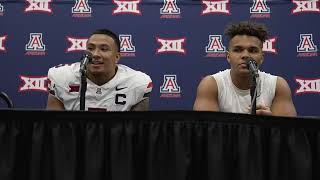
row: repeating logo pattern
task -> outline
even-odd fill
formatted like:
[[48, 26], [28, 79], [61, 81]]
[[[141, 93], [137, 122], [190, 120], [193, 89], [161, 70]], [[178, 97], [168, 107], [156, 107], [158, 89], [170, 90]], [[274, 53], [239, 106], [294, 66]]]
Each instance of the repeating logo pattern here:
[[181, 92], [180, 87], [177, 82], [177, 76], [175, 75], [169, 74], [171, 75], [164, 75], [162, 87], [161, 85], [160, 90], [160, 97], [165, 98], [180, 98], [181, 96]]
[[316, 93], [320, 94], [320, 78], [309, 79], [307, 78], [295, 78], [296, 82], [300, 85], [297, 90], [296, 88], [295, 94], [314, 93]]
[[253, 3], [251, 7], [250, 6], [250, 10], [251, 18], [270, 18], [271, 11], [267, 4], [267, 0], [253, 0]]
[[82, 51], [86, 50], [86, 45], [88, 38], [84, 38], [70, 37], [68, 36], [66, 37], [68, 42], [70, 42], [70, 45], [67, 47], [66, 52], [69, 52]]
[[47, 77], [45, 76], [39, 76], [41, 77], [33, 76], [28, 76], [20, 75], [20, 78], [22, 81], [23, 82], [19, 89], [19, 92], [24, 91], [40, 91], [47, 92]]
[[156, 51], [157, 54], [162, 53], [177, 53], [186, 54], [186, 49], [184, 49], [183, 45], [185, 44], [186, 40], [186, 38], [170, 38], [172, 39], [167, 38], [163, 38], [157, 37], [156, 39], [159, 44], [160, 44], [160, 49], [159, 47]]
[[202, 4], [204, 5], [204, 9], [202, 10], [201, 15], [216, 14], [224, 14], [229, 15], [231, 14], [229, 8], [229, 0], [202, 0]]
[[315, 12], [320, 13], [320, 11], [319, 0], [292, 0], [292, 2], [297, 6], [290, 12], [293, 14], [301, 13], [306, 12]]
[[0, 2], [0, 16], [3, 16], [4, 14], [4, 7]]
[[176, 0], [164, 0], [164, 2], [162, 8], [160, 10], [161, 17], [159, 18], [168, 18], [166, 19], [180, 18], [181, 16], [180, 17], [181, 12], [179, 6], [178, 8]]
[[7, 40], [7, 35], [3, 35], [5, 36], [0, 36], [0, 53], [2, 51], [6, 51], [5, 42], [6, 38]]
[[[196, 34], [197, 40], [193, 37], [193, 32], [174, 32], [173, 24], [183, 23], [188, 20], [190, 14], [186, 10], [185, 2], [177, 0], [162, 0], [156, 3], [155, 10], [152, 15], [145, 7], [143, 0], [113, 0], [109, 2], [110, 10], [106, 11], [95, 10], [96, 4], [89, 0], [74, 0], [68, 4], [66, 17], [77, 22], [90, 22], [96, 14], [103, 14], [106, 21], [110, 20], [110, 16], [122, 24], [131, 24], [130, 18], [133, 18], [132, 23], [138, 22], [142, 17], [155, 15], [157, 19], [168, 32], [154, 30], [156, 34], [150, 37], [143, 36], [136, 31], [130, 31], [126, 28], [122, 29], [125, 33], [119, 34], [120, 46], [120, 53], [122, 57], [135, 61], [134, 63], [139, 63], [139, 61], [155, 61], [169, 57], [173, 57], [172, 63], [177, 59], [185, 61], [189, 61], [189, 55], [195, 55], [196, 52], [200, 58], [207, 57], [206, 59], [225, 59], [227, 52], [227, 44], [224, 44], [224, 37], [220, 25], [214, 21], [209, 21], [213, 17], [230, 18], [231, 16], [238, 16], [238, 10], [231, 0], [202, 0], [193, 4], [192, 14], [200, 20], [207, 23], [208, 26], [200, 27], [205, 33]], [[310, 27], [310, 31], [299, 31], [295, 29], [287, 29], [296, 34], [289, 39], [294, 43], [285, 44], [286, 40], [276, 30], [263, 44], [263, 51], [270, 56], [277, 57], [283, 54], [283, 43], [287, 50], [292, 51], [296, 59], [308, 63], [307, 59], [314, 59], [318, 56], [319, 40], [319, 33]], [[27, 59], [33, 59], [29, 56], [37, 56], [44, 61], [48, 61], [49, 54], [55, 47], [57, 41], [50, 39], [53, 36], [38, 26], [34, 26], [30, 20], [31, 31], [20, 31], [23, 38], [21, 47], [12, 47], [15, 42], [19, 37], [4, 30], [0, 33], [0, 56], [6, 56], [13, 52], [11, 48], [17, 48], [22, 50]], [[20, 14], [24, 15], [31, 19], [35, 17], [55, 18], [61, 12], [55, 1], [51, 0], [24, 0], [20, 9]], [[288, 10], [280, 13], [285, 13], [291, 18], [295, 18], [299, 16], [307, 19], [310, 17], [318, 17], [320, 14], [320, 0], [291, 0]], [[279, 10], [268, 0], [253, 0], [246, 3], [243, 13], [244, 17], [255, 18], [256, 21], [270, 21], [273, 13]], [[155, 82], [160, 81], [158, 86], [161, 98], [174, 98], [181, 97], [181, 88], [175, 71], [160, 77], [151, 77]], [[80, 53], [86, 50], [87, 37], [77, 31], [69, 34], [63, 34], [59, 42], [62, 38], [63, 53]], [[292, 92], [299, 96], [311, 94], [320, 93], [320, 80], [316, 77], [308, 77], [308, 73], [305, 77], [294, 77], [288, 80], [293, 81], [296, 89]], [[22, 85], [18, 89], [19, 92], [35, 91], [46, 92], [47, 87], [46, 76], [19, 75], [17, 79], [22, 81]], [[0, 3], [0, 14], [1, 18], [5, 18], [12, 13], [7, 5], [4, 1]], [[143, 52], [150, 52], [155, 59], [144, 59]], [[144, 47], [140, 47], [141, 42], [148, 44], [148, 48]], [[101, 89], [97, 89], [97, 94], [101, 94]], [[195, 50], [194, 43], [200, 43], [196, 45], [197, 50]], [[64, 24], [60, 24], [59, 27], [64, 28]], [[72, 91], [77, 90], [72, 86]], [[146, 30], [151, 27], [145, 26]], [[317, 25], [316, 22], [311, 22]]]
[[138, 15], [142, 15], [142, 14], [139, 8], [139, 3], [140, 5], [141, 0], [113, 0], [113, 2], [116, 6], [116, 8], [114, 9], [112, 14], [114, 15], [123, 14], [129, 14]]
[[222, 35], [209, 35], [209, 42], [205, 49], [207, 54], [207, 57], [226, 57], [226, 47], [223, 45], [222, 40]]
[[313, 35], [311, 34], [300, 34], [300, 42], [298, 46], [297, 47], [298, 56], [303, 57], [313, 56], [317, 56], [317, 52], [318, 50], [316, 45], [314, 44], [313, 39]]
[[132, 42], [132, 35], [130, 34], [121, 34], [119, 35], [120, 45], [120, 52], [122, 57], [134, 57], [135, 55], [136, 50], [135, 47]]
[[90, 6], [89, 5], [88, 0], [76, 0], [74, 6], [72, 8], [72, 16], [75, 17], [91, 17], [92, 10]]
[[26, 1], [29, 5], [26, 7], [24, 11], [25, 13], [40, 12], [53, 13], [53, 11], [50, 6], [50, 3], [53, 1], [51, 0], [26, 0]]
[[42, 33], [30, 33], [29, 37], [29, 41], [26, 45], [25, 48], [26, 52], [25, 55], [39, 55], [41, 56], [46, 55], [45, 50], [46, 52], [46, 47], [42, 40], [43, 36]]
[[263, 44], [263, 51], [266, 52], [270, 53], [277, 54], [277, 50], [275, 46], [276, 46], [276, 44], [277, 38], [275, 37], [274, 37], [267, 39]]

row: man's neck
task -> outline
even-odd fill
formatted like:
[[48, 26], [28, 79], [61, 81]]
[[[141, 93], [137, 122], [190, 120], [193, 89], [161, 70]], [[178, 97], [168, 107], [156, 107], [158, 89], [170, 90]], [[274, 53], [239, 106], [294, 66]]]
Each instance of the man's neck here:
[[251, 80], [251, 76], [249, 75], [250, 76], [245, 75], [241, 75], [234, 73], [231, 69], [230, 71], [231, 79], [233, 84], [238, 88], [243, 90], [247, 90], [250, 89]]
[[118, 67], [117, 69], [116, 67], [115, 71], [112, 72], [114, 73], [108, 74], [99, 74], [93, 75], [89, 73], [87, 74], [87, 78], [89, 79], [96, 84], [100, 86], [108, 82], [116, 75]]

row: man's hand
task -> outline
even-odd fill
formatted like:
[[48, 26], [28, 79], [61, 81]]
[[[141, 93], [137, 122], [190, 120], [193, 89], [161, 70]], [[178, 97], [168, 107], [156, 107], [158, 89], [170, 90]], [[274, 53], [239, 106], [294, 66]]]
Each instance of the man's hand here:
[[[259, 104], [256, 106], [256, 114], [259, 115], [267, 115], [271, 116], [272, 114], [270, 107]], [[248, 107], [248, 111], [250, 114], [251, 110], [251, 106]]]

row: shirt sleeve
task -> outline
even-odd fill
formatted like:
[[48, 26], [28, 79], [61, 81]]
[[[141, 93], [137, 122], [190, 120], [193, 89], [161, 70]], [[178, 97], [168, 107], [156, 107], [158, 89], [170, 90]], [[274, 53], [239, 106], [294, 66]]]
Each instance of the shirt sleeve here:
[[59, 100], [62, 102], [63, 101], [60, 96], [61, 93], [59, 87], [57, 80], [57, 74], [54, 68], [55, 67], [53, 67], [48, 70], [47, 81], [48, 83], [47, 87], [48, 93], [54, 96]]
[[144, 74], [144, 76], [142, 76], [140, 80], [141, 80], [138, 86], [135, 88], [136, 100], [137, 103], [147, 98], [149, 98], [151, 91], [152, 93], [153, 86], [152, 81], [150, 77], [148, 75]]

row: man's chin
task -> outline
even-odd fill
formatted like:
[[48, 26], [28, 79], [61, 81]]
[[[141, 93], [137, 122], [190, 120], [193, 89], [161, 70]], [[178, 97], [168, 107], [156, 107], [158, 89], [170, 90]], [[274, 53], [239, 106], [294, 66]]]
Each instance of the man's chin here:
[[90, 75], [91, 74], [95, 76], [99, 75], [103, 75], [104, 73], [104, 71], [100, 70], [92, 70], [94, 71], [90, 71]]
[[247, 69], [243, 69], [239, 71], [239, 76], [244, 77], [250, 76], [251, 74], [250, 73]]

